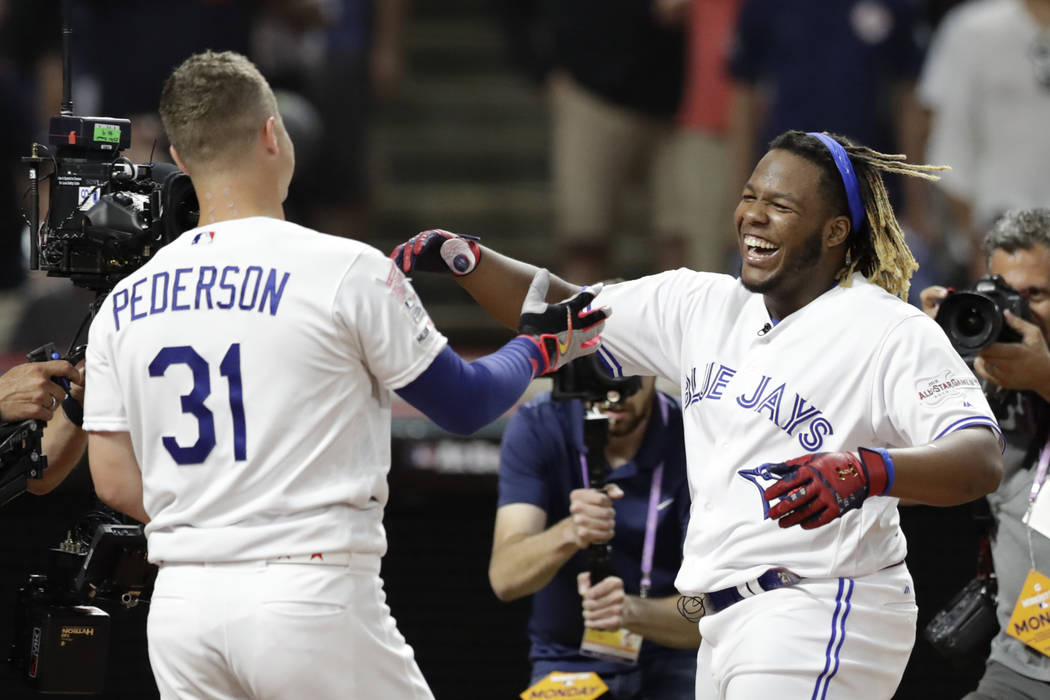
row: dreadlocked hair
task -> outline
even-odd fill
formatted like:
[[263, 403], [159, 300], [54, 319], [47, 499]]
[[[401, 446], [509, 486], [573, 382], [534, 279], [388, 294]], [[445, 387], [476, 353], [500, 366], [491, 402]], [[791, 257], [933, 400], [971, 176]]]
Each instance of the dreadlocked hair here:
[[[870, 282], [903, 299], [907, 299], [911, 276], [919, 266], [906, 243], [903, 231], [893, 211], [883, 179], [884, 172], [937, 181], [939, 177], [936, 172], [948, 170], [946, 166], [907, 163], [905, 154], [885, 154], [855, 143], [840, 134], [826, 134], [843, 146], [851, 161], [858, 179], [865, 215], [859, 230], [851, 230], [847, 242], [846, 262], [835, 278], [844, 286], [849, 286], [853, 272], [861, 272]], [[789, 151], [820, 166], [822, 185], [838, 213], [851, 219], [845, 188], [839, 171], [828, 148], [817, 139], [801, 131], [793, 130], [779, 135], [770, 144], [770, 148]]]

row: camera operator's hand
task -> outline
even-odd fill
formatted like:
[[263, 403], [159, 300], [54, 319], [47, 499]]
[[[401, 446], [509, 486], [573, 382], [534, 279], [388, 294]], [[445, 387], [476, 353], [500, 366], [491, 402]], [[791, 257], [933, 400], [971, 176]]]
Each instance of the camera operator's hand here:
[[60, 405], [66, 394], [65, 389], [51, 378], [64, 377], [72, 383], [83, 381], [81, 373], [64, 359], [41, 362], [32, 362], [16, 366], [0, 377], [0, 421], [17, 421], [29, 419], [48, 421], [52, 419], [55, 409]]
[[589, 572], [580, 572], [577, 577], [578, 591], [582, 599], [582, 611], [585, 628], [615, 630], [626, 626], [628, 598], [625, 592], [623, 580], [615, 576], [608, 576], [592, 586]]
[[79, 380], [71, 380], [70, 384], [69, 395], [78, 403], [82, 406], [83, 404], [85, 388], [85, 361], [81, 360], [74, 368], [79, 376]]
[[623, 497], [624, 493], [620, 487], [614, 484], [609, 484], [602, 490], [591, 488], [574, 489], [570, 494], [570, 514], [574, 541], [577, 547], [584, 549], [593, 544], [602, 544], [613, 538], [615, 531], [615, 512], [612, 501]]
[[1044, 399], [1050, 401], [1050, 350], [1039, 326], [1016, 316], [1007, 310], [1003, 314], [1010, 327], [1021, 335], [1021, 342], [997, 343], [989, 346], [980, 352], [974, 363], [974, 370], [981, 377], [1004, 389], [1037, 391]]
[[949, 294], [949, 289], [945, 287], [935, 285], [923, 289], [920, 293], [921, 306], [923, 311], [930, 317], [936, 317], [940, 305]]

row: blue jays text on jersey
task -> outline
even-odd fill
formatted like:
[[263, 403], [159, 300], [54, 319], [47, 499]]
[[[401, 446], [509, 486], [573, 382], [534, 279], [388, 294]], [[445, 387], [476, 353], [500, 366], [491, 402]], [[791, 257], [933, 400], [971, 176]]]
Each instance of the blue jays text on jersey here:
[[[822, 445], [825, 437], [834, 434], [833, 426], [820, 410], [797, 393], [789, 392], [785, 383], [778, 383], [772, 376], [762, 375], [755, 386], [743, 388], [742, 392], [733, 396], [737, 388], [729, 396], [740, 408], [764, 415], [768, 420], [792, 437], [796, 437], [799, 444], [808, 451], [818, 451]], [[729, 383], [738, 372], [734, 369], [718, 362], [709, 362], [705, 368], [702, 383], [697, 383], [697, 371], [694, 366], [686, 376], [682, 409], [686, 410], [702, 401], [722, 400]]]
[[204, 265], [195, 267], [183, 267], [170, 271], [161, 271], [137, 280], [128, 287], [113, 293], [113, 316], [117, 331], [129, 323], [152, 315], [173, 311], [213, 309], [267, 312], [272, 316], [277, 313], [290, 273], [253, 265], [245, 267], [226, 265], [220, 269], [215, 266]]

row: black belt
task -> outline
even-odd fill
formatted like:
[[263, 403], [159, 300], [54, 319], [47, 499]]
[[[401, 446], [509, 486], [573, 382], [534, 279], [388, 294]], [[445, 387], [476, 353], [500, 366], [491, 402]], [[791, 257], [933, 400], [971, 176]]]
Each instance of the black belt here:
[[713, 614], [725, 609], [734, 604], [762, 592], [794, 585], [801, 581], [802, 577], [785, 568], [771, 568], [756, 578], [736, 586], [708, 593], [702, 594], [700, 598], [703, 604], [705, 614]]

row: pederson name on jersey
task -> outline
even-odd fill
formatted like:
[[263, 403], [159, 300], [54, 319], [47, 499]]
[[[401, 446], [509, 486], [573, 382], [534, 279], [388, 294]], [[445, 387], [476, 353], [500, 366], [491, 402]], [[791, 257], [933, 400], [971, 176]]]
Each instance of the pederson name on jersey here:
[[291, 273], [253, 265], [244, 267], [233, 265], [221, 267], [203, 265], [196, 267], [184, 267], [169, 271], [161, 271], [137, 280], [128, 287], [114, 292], [112, 310], [116, 329], [148, 316], [169, 312], [208, 309], [254, 311], [275, 316]]

